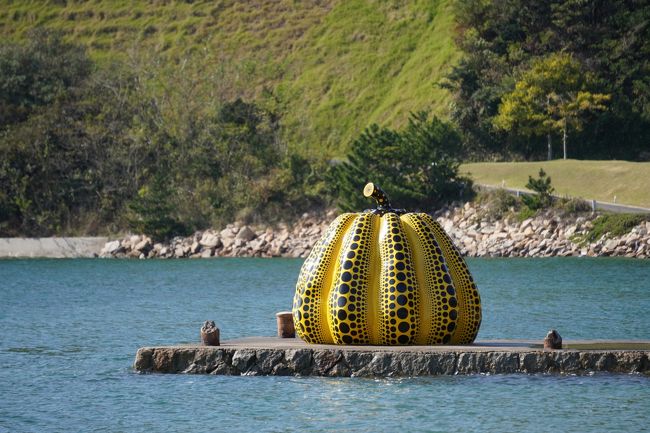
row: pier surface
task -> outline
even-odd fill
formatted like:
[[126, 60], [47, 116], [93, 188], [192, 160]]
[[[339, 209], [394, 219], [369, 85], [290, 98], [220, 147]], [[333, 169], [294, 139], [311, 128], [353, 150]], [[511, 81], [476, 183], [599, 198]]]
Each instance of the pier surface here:
[[479, 341], [469, 346], [357, 346], [311, 345], [297, 339], [283, 339], [272, 337], [253, 337], [221, 342], [221, 346], [184, 345], [139, 348], [133, 367], [138, 372], [205, 374], [226, 375], [274, 375], [374, 377], [473, 374], [553, 373], [570, 374], [585, 374], [596, 372], [635, 373], [650, 375], [650, 340], [598, 340], [566, 341], [562, 350], [543, 350], [541, 342], [522, 340], [499, 340]]

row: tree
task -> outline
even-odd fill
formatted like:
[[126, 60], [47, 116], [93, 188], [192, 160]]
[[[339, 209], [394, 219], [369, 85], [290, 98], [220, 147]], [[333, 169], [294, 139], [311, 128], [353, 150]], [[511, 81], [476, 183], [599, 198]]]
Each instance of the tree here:
[[22, 44], [10, 43], [0, 43], [0, 130], [4, 129], [7, 125], [23, 121], [38, 107], [51, 104], [88, 78], [92, 70], [92, 61], [87, 57], [84, 46], [63, 42], [61, 33], [45, 29], [36, 29], [28, 32], [27, 42]]
[[507, 131], [515, 130], [527, 136], [546, 135], [547, 139], [548, 159], [552, 159], [552, 151], [551, 134], [561, 132], [563, 139], [564, 159], [567, 159], [567, 136], [569, 127], [581, 130], [584, 122], [582, 116], [585, 112], [606, 109], [605, 103], [611, 99], [609, 94], [591, 92], [588, 88], [590, 84], [588, 75], [583, 72], [579, 63], [570, 54], [558, 53], [534, 62], [531, 68], [523, 73], [514, 90], [503, 97], [498, 113], [494, 120], [495, 127]]
[[650, 12], [650, 3], [644, 1], [610, 0], [551, 0], [543, 2], [529, 2], [522, 0], [487, 1], [481, 0], [465, 0], [454, 4], [459, 33], [457, 40], [462, 56], [442, 85], [450, 89], [455, 99], [450, 111], [463, 136], [465, 155], [472, 159], [538, 158], [545, 153], [545, 134], [527, 136], [516, 129], [505, 130], [494, 127], [494, 121], [503, 98], [514, 90], [518, 80], [536, 62], [556, 53], [565, 53], [578, 61], [589, 80], [588, 91], [611, 95], [606, 110], [592, 110], [579, 116], [582, 129], [567, 125], [571, 143], [571, 156], [595, 159], [647, 159], [650, 151], [650, 27], [647, 23]]
[[541, 168], [538, 174], [538, 179], [534, 179], [531, 175], [525, 187], [537, 193], [533, 195], [523, 195], [522, 198], [523, 203], [530, 209], [534, 211], [535, 210], [542, 209], [548, 207], [552, 204], [552, 194], [555, 190], [551, 185], [551, 178], [547, 176], [546, 172]]
[[371, 181], [381, 186], [389, 195], [394, 206], [411, 210], [419, 209], [431, 210], [449, 201], [457, 199], [465, 192], [469, 191], [471, 182], [458, 173], [461, 138], [452, 126], [434, 117], [430, 121], [426, 113], [418, 113], [412, 115], [407, 126], [399, 131], [372, 125], [365, 130], [351, 145], [346, 160], [334, 167], [331, 181], [337, 192], [339, 207], [345, 211], [359, 211], [372, 205], [360, 194], [365, 184]]
[[128, 206], [130, 213], [128, 217], [129, 226], [137, 233], [144, 233], [149, 235], [155, 240], [164, 240], [176, 235], [184, 235], [188, 234], [187, 228], [180, 222], [175, 214], [176, 206], [171, 200], [172, 191], [170, 183], [163, 175], [158, 174], [152, 179], [150, 184], [143, 187], [138, 191], [137, 197], [130, 202]]

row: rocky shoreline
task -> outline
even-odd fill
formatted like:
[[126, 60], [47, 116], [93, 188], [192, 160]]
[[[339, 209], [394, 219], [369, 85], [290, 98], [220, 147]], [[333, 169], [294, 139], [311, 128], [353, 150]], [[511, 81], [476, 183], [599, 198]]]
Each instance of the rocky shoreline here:
[[[520, 222], [514, 216], [494, 221], [484, 218], [481, 206], [472, 202], [464, 205], [438, 211], [433, 215], [452, 238], [463, 255], [471, 257], [615, 256], [641, 258], [650, 258], [650, 221], [642, 222], [625, 235], [617, 237], [604, 236], [594, 242], [583, 244], [576, 240], [585, 235], [593, 226], [593, 221], [598, 215], [594, 213], [586, 213], [579, 216], [560, 216], [550, 211]], [[145, 235], [133, 235], [106, 243], [99, 257], [162, 258], [260, 257], [286, 257], [305, 258], [337, 213], [332, 210], [322, 214], [305, 214], [294, 224], [279, 224], [275, 226], [255, 226], [238, 223], [229, 224], [221, 230], [213, 229], [198, 232], [188, 237], [177, 237], [166, 243], [157, 243]]]

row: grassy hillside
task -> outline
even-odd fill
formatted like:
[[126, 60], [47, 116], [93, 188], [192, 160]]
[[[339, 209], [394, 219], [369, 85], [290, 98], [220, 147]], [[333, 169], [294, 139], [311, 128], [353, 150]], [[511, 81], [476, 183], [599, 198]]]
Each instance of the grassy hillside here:
[[505, 163], [473, 163], [461, 165], [461, 171], [470, 173], [477, 183], [493, 185], [503, 185], [510, 188], [525, 189], [529, 174], [535, 178], [542, 167], [550, 177], [557, 194], [618, 203], [650, 208], [650, 162], [639, 163], [620, 161], [596, 161], [557, 160], [552, 161]]
[[101, 63], [127, 55], [132, 50], [144, 50], [156, 53], [167, 61], [205, 50], [227, 62], [235, 62], [251, 76], [249, 92], [258, 94], [265, 88], [274, 89], [286, 108], [285, 120], [289, 141], [311, 152], [339, 155], [351, 139], [372, 122], [397, 127], [404, 123], [410, 111], [426, 109], [445, 116], [450, 95], [435, 85], [458, 56], [452, 42], [453, 19], [450, 9], [451, 0], [425, 1], [397, 1], [329, 0], [297, 2], [293, 0], [211, 1], [193, 1], [150, 0], [145, 2], [120, 0], [104, 1], [18, 1], [0, 0], [0, 35], [7, 39], [20, 39], [32, 27], [41, 26], [62, 30], [68, 40], [86, 44], [93, 58]]

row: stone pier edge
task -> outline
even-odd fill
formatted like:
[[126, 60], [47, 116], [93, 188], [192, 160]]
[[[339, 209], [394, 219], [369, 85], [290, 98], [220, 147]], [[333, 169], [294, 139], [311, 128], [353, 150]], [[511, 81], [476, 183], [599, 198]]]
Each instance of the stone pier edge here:
[[643, 350], [568, 350], [546, 351], [541, 350], [509, 351], [404, 351], [358, 350], [307, 348], [294, 349], [280, 348], [237, 348], [196, 346], [192, 347], [145, 347], [138, 350], [134, 365], [135, 371], [139, 372], [229, 375], [323, 376], [328, 377], [395, 377], [478, 374], [537, 374], [541, 373], [582, 375], [594, 372], [602, 372], [650, 375], [650, 352]]

